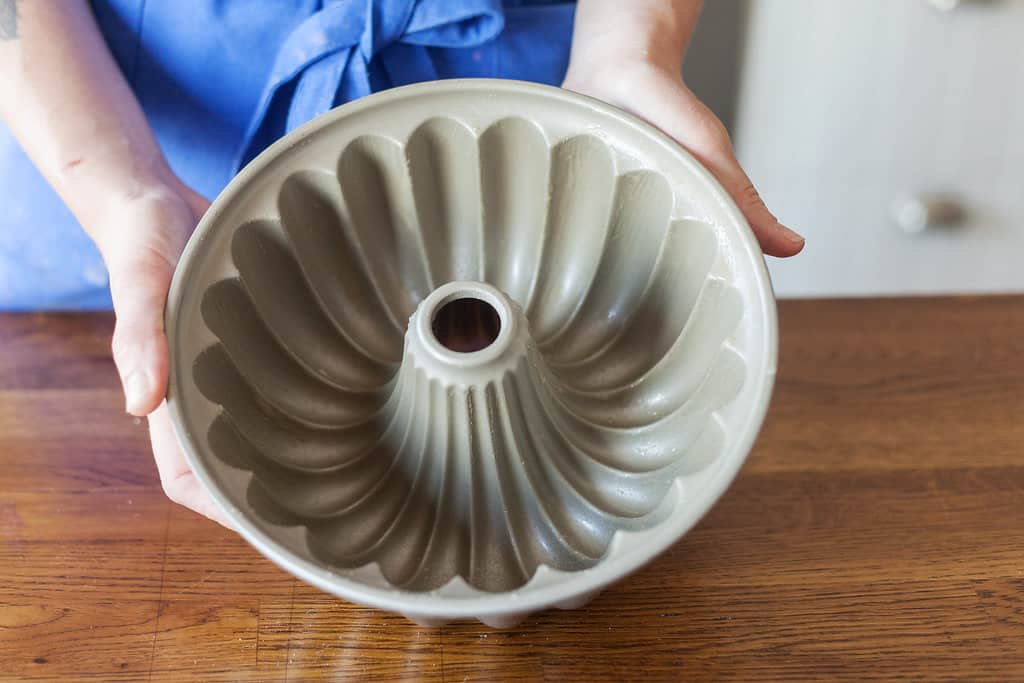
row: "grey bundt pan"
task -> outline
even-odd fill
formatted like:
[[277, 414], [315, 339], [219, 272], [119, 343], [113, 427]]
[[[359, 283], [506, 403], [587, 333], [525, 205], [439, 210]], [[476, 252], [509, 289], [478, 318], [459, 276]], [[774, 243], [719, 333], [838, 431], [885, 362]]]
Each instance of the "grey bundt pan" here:
[[724, 492], [750, 450], [767, 408], [776, 368], [777, 331], [771, 286], [757, 242], [731, 200], [693, 158], [659, 131], [616, 108], [560, 89], [511, 81], [453, 80], [393, 89], [336, 109], [283, 138], [246, 167], [213, 204], [190, 241], [175, 274], [166, 314], [172, 364], [168, 400], [178, 438], [193, 470], [243, 536], [263, 554], [305, 581], [345, 599], [401, 613], [422, 624], [474, 617], [491, 626], [507, 626], [540, 609], [578, 607], [676, 542]]

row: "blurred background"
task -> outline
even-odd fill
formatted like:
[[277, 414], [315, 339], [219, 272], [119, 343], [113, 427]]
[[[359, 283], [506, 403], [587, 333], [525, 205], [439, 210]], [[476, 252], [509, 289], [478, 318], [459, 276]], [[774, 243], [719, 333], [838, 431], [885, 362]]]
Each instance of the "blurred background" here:
[[768, 259], [777, 293], [783, 297], [1024, 291], [1024, 0], [862, 0], [842, 2], [814, 0], [707, 0], [684, 69], [687, 82], [729, 126], [741, 161], [775, 214], [809, 239], [803, 255], [790, 260]]

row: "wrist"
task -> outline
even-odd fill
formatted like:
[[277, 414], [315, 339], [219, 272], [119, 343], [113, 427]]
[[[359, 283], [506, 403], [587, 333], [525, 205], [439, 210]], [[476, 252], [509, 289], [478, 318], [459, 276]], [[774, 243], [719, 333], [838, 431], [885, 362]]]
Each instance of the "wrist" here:
[[106, 260], [121, 252], [128, 241], [134, 243], [143, 233], [155, 231], [160, 233], [160, 242], [183, 247], [196, 221], [188, 196], [189, 189], [171, 173], [169, 177], [157, 176], [135, 179], [106, 188], [90, 205], [86, 217], [80, 220], [85, 230], [97, 245]]
[[589, 78], [593, 74], [622, 72], [621, 66], [630, 69], [655, 69], [680, 74], [684, 54], [698, 16], [700, 4], [699, 0], [632, 0], [628, 4], [616, 0], [579, 0], [569, 70], [573, 77]]
[[111, 131], [103, 130], [87, 141], [80, 138], [68, 139], [67, 135], [54, 138], [47, 155], [37, 160], [37, 164], [44, 172], [51, 184], [89, 234], [94, 237], [92, 229], [108, 220], [117, 207], [150, 197], [176, 193], [181, 185], [148, 130], [138, 130], [128, 126], [125, 130]]
[[684, 87], [680, 71], [667, 68], [653, 61], [640, 58], [622, 61], [615, 63], [606, 62], [570, 65], [563, 83], [564, 88], [605, 101], [628, 110], [632, 109], [630, 102], [635, 96], [638, 88], [659, 87], [670, 79], [675, 81], [678, 85]]

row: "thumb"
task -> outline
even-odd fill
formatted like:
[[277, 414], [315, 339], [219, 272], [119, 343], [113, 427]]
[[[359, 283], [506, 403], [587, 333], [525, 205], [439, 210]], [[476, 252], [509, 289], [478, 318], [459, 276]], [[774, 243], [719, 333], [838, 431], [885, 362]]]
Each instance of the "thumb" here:
[[143, 253], [111, 263], [111, 292], [117, 319], [111, 347], [126, 397], [126, 411], [137, 416], [147, 415], [159, 406], [165, 394], [169, 364], [167, 343], [164, 333], [164, 308], [173, 270], [173, 264], [156, 250], [147, 250]]
[[779, 257], [793, 256], [803, 249], [805, 242], [803, 237], [777, 220], [767, 207], [750, 179], [742, 169], [729, 147], [716, 150], [700, 160], [706, 164], [732, 198], [749, 223], [764, 253]]
[[169, 363], [168, 347], [164, 332], [164, 312], [168, 291], [176, 263], [196, 221], [196, 210], [202, 209], [203, 199], [196, 194], [194, 203], [177, 193], [166, 192], [158, 194], [120, 212], [118, 221], [99, 243], [110, 274], [111, 295], [117, 319], [112, 342], [112, 353], [124, 388], [127, 412], [139, 416], [147, 415], [159, 406], [166, 392]]
[[668, 106], [653, 107], [647, 117], [654, 125], [658, 126], [690, 151], [715, 177], [734, 201], [749, 223], [764, 253], [782, 257], [795, 255], [803, 249], [804, 238], [778, 221], [768, 209], [736, 158], [728, 132], [721, 122], [676, 76], [666, 77], [663, 86], [656, 88], [660, 102]]
[[793, 256], [803, 249], [805, 242], [803, 237], [777, 220], [767, 207], [750, 179], [740, 166], [725, 128], [702, 103], [693, 99], [690, 109], [696, 111], [695, 121], [687, 121], [686, 129], [673, 135], [677, 140], [684, 141], [687, 148], [712, 173], [736, 204], [748, 222], [758, 241], [763, 252], [769, 255], [781, 257]]

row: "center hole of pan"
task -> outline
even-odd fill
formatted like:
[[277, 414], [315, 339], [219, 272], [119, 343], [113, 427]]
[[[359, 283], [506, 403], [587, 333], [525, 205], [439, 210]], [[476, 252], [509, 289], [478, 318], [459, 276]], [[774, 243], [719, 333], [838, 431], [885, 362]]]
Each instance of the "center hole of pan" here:
[[477, 298], [466, 296], [450, 300], [437, 310], [432, 321], [432, 330], [435, 337], [442, 346], [454, 352], [467, 353], [479, 351], [488, 347], [496, 340], [501, 329], [501, 321], [497, 310], [489, 303]]

